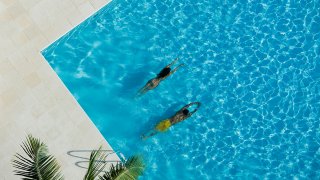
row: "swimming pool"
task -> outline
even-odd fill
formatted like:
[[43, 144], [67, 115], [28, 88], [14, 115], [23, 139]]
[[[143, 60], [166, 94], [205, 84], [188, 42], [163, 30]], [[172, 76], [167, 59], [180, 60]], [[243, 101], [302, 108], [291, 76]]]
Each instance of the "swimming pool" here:
[[[142, 179], [222, 179], [226, 178], [247, 179], [281, 179], [285, 178], [320, 179], [320, 58], [320, 3], [316, 1], [263, 1], [181, 0], [158, 1], [154, 0], [115, 0], [43, 51], [44, 56], [113, 148], [120, 151], [127, 156], [137, 153], [143, 154], [148, 167]], [[148, 131], [157, 122], [170, 116], [186, 104], [194, 101], [200, 101], [202, 105], [198, 112], [185, 121], [173, 127], [167, 132], [144, 141], [139, 136]], [[134, 98], [135, 93], [149, 80], [176, 57], [186, 65], [160, 84], [157, 88], [138, 99]]]

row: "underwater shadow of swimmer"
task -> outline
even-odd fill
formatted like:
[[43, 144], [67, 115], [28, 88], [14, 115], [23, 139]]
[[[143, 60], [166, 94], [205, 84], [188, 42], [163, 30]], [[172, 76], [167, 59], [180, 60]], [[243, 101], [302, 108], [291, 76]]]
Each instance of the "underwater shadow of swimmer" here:
[[123, 79], [120, 83], [123, 85], [121, 86], [123, 87], [119, 88], [118, 93], [119, 96], [130, 97], [134, 97], [135, 95], [138, 91], [141, 85], [142, 87], [145, 80], [145, 76], [146, 78], [148, 76], [148, 72], [135, 72], [133, 73], [128, 73]]
[[161, 113], [161, 115], [157, 115], [151, 116], [147, 122], [142, 126], [141, 125], [140, 131], [140, 135], [142, 135], [153, 129], [156, 125], [158, 123], [165, 119], [172, 117], [179, 109], [182, 106], [183, 102], [179, 103], [175, 103], [168, 108], [164, 113]]

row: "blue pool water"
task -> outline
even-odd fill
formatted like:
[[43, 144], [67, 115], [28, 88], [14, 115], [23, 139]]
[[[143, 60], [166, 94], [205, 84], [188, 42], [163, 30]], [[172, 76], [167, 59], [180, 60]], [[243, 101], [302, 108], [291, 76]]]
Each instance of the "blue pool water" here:
[[[115, 0], [43, 51], [44, 56], [113, 148], [120, 151], [127, 156], [138, 153], [143, 155], [148, 167], [142, 179], [222, 179], [226, 178], [245, 179], [320, 179], [320, 173], [320, 2], [308, 0], [295, 1], [263, 0], [250, 1], [244, 0]], [[144, 141], [138, 138], [161, 120], [169, 117], [186, 104], [194, 101], [200, 101], [202, 105], [198, 112], [185, 121], [171, 128], [166, 132]], [[143, 85], [176, 57], [180, 57], [180, 63], [187, 64], [164, 81], [157, 88], [138, 99], [134, 99], [134, 95]]]

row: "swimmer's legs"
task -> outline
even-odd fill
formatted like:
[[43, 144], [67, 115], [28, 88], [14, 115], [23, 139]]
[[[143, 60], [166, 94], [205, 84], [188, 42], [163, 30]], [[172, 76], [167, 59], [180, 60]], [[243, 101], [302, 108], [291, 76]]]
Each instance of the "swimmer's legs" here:
[[146, 139], [155, 135], [158, 133], [157, 131], [153, 129], [154, 130], [152, 130], [145, 134], [141, 136], [142, 141], [143, 140], [147, 140]]

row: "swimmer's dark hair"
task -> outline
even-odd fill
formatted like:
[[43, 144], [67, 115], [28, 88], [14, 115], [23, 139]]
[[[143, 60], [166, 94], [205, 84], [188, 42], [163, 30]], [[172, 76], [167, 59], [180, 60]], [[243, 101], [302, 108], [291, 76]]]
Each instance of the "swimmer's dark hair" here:
[[182, 111], [184, 115], [188, 115], [189, 111], [188, 109], [185, 109]]
[[171, 69], [172, 68], [167, 67], [161, 70], [161, 71], [157, 76], [157, 78], [162, 78], [166, 76], [170, 73]]

